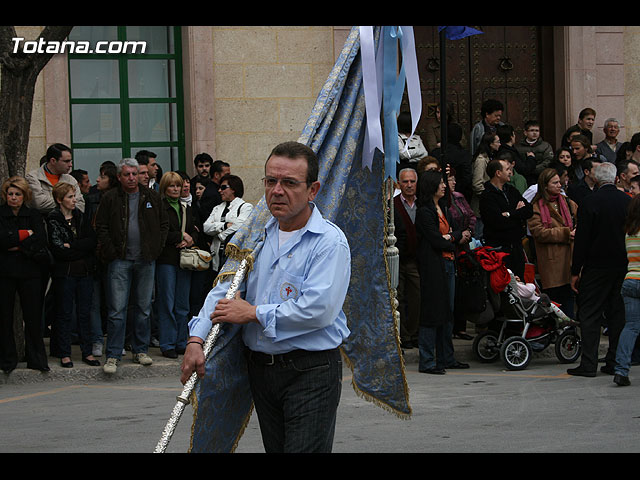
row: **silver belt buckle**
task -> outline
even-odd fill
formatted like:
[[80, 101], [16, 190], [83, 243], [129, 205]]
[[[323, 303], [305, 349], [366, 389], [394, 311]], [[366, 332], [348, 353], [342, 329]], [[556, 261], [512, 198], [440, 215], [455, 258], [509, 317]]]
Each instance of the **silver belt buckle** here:
[[275, 365], [275, 356], [272, 354], [265, 354], [267, 355], [271, 358], [270, 362], [265, 364], [267, 366], [271, 366]]

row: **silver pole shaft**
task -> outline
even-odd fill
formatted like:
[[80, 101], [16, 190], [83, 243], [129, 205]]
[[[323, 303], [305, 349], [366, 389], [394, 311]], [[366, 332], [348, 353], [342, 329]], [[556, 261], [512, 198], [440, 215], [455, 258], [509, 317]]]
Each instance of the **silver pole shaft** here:
[[[185, 384], [181, 394], [177, 396], [177, 402], [174, 407], [163, 431], [162, 435], [155, 448], [154, 453], [164, 453], [170, 441], [185, 408], [190, 402], [190, 397], [199, 378], [196, 372], [193, 373]], [[247, 260], [242, 260], [227, 292], [225, 298], [230, 299], [234, 298], [240, 285], [244, 279], [247, 266]], [[216, 341], [220, 331], [220, 324], [216, 323], [211, 328], [204, 343], [203, 348], [205, 359], [207, 359]]]

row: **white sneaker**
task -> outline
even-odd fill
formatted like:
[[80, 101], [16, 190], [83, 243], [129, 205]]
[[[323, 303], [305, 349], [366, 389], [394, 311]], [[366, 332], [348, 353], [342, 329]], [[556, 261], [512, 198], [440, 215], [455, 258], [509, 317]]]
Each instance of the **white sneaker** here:
[[101, 357], [103, 353], [103, 344], [99, 343], [94, 343], [92, 346], [92, 355], [95, 357]]
[[151, 365], [153, 362], [152, 358], [146, 353], [139, 353], [137, 354], [133, 354], [133, 361], [134, 363], [138, 363], [142, 365], [147, 366]]
[[108, 358], [103, 367], [103, 371], [108, 374], [115, 374], [117, 370], [118, 360], [115, 358]]

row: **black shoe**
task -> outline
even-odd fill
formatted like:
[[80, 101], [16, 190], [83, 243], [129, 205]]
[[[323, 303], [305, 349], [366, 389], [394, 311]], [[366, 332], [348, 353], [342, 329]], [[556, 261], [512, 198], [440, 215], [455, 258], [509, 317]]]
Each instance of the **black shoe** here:
[[37, 366], [37, 367], [27, 365], [27, 368], [33, 370], [38, 370], [42, 372], [48, 372], [50, 371], [50, 367], [47, 365], [46, 365], [42, 367]]
[[175, 359], [179, 357], [174, 349], [169, 349], [171, 350], [162, 351], [162, 355], [167, 358]]
[[575, 367], [577, 368], [567, 369], [567, 374], [575, 376], [594, 377], [596, 376], [596, 372], [588, 372], [581, 367]]
[[446, 369], [466, 369], [470, 368], [469, 364], [456, 361], [455, 363], [446, 367]]
[[620, 386], [628, 386], [630, 385], [630, 381], [628, 377], [629, 376], [624, 376], [619, 374], [615, 374], [613, 380], [613, 382]]
[[178, 355], [183, 355], [185, 353], [186, 349], [184, 348], [176, 348], [175, 350]]
[[460, 333], [455, 333], [453, 334], [453, 338], [456, 338], [464, 340], [473, 340], [474, 337], [470, 335], [465, 333], [459, 332]]
[[435, 368], [424, 369], [420, 369], [419, 372], [424, 373], [431, 374], [442, 375], [446, 373], [444, 369], [433, 367]]
[[403, 349], [405, 350], [414, 348], [414, 344], [410, 341], [406, 341], [408, 342], [401, 342], [401, 349]]
[[600, 368], [600, 372], [611, 375], [615, 375], [614, 367], [613, 367], [609, 365], [605, 365]]
[[88, 365], [93, 366], [100, 366], [100, 362], [96, 359], [91, 360], [83, 356], [82, 361]]
[[60, 363], [63, 368], [73, 368], [73, 361], [63, 362], [61, 358]]

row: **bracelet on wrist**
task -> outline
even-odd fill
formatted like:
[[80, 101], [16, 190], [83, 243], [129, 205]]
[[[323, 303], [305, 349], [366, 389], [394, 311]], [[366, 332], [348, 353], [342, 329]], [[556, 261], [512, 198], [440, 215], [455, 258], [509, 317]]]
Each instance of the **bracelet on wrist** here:
[[189, 345], [187, 344], [197, 344], [201, 346], [202, 348], [204, 344], [203, 342], [195, 341], [189, 341], [185, 344]]

